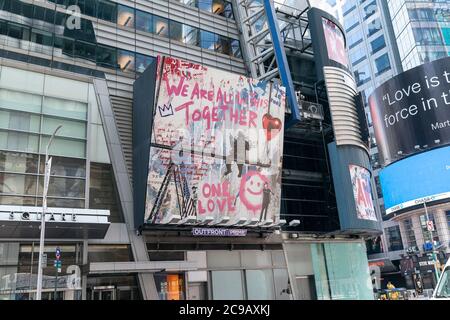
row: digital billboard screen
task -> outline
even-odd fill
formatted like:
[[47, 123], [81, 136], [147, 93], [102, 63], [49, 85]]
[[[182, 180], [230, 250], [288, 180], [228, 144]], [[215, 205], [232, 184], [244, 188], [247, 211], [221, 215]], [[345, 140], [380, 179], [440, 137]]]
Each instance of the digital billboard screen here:
[[450, 57], [419, 66], [403, 73], [386, 82], [378, 88], [374, 92], [369, 98], [369, 103], [381, 164], [386, 165], [407, 156], [429, 149], [450, 144]]
[[349, 165], [349, 169], [353, 188], [353, 192], [356, 206], [357, 216], [358, 219], [367, 220], [377, 221], [376, 213], [374, 207], [372, 196], [371, 179], [371, 174], [369, 170], [360, 166], [354, 165]]
[[349, 64], [346, 47], [346, 42], [344, 34], [340, 28], [336, 24], [330, 20], [322, 17], [322, 21], [327, 50], [328, 52], [328, 58], [343, 65], [348, 68]]
[[158, 76], [159, 84], [152, 128], [146, 201], [145, 223], [163, 223], [169, 216], [194, 217], [201, 220], [207, 218], [217, 222], [226, 216], [232, 221], [241, 219], [262, 221], [275, 220], [280, 213], [281, 189], [281, 181], [286, 90], [276, 83], [254, 80], [240, 75], [169, 57], [164, 57]]
[[380, 173], [380, 181], [382, 188], [385, 206], [387, 214], [424, 203], [424, 201], [429, 202], [450, 198], [450, 147], [444, 147], [432, 150], [404, 159], [392, 164], [384, 169]]

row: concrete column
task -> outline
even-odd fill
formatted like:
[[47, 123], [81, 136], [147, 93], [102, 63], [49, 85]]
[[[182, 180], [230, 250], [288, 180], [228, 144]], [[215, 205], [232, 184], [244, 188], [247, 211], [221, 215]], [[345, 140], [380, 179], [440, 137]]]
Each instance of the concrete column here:
[[443, 209], [439, 209], [433, 212], [435, 221], [435, 228], [439, 237], [441, 243], [447, 245], [448, 247], [450, 240], [450, 232], [446, 215], [445, 211]]
[[424, 240], [420, 220], [420, 215], [416, 215], [418, 214], [415, 215], [411, 217], [414, 233], [416, 240], [417, 246], [419, 249], [423, 248]]
[[[88, 240], [84, 240], [83, 242], [82, 259], [82, 264], [85, 265], [88, 263]], [[82, 275], [81, 283], [82, 285], [82, 300], [86, 300], [87, 298], [87, 275], [83, 274], [85, 275]]]

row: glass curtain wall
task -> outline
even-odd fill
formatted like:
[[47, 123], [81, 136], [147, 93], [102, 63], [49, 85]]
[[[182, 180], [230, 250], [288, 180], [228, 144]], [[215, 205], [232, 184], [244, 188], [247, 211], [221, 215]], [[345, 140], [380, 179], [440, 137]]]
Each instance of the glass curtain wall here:
[[59, 124], [63, 125], [48, 152], [54, 156], [51, 173], [53, 179], [48, 192], [49, 197], [48, 206], [83, 208], [85, 204], [87, 113], [88, 109], [87, 103], [0, 88], [0, 204], [33, 205], [41, 205], [41, 196], [43, 188], [45, 159], [43, 155], [50, 137], [54, 130]]

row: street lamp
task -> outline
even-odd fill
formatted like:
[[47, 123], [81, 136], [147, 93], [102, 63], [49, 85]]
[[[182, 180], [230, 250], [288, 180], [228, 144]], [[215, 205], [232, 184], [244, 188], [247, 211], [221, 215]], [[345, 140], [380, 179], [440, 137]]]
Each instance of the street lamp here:
[[[436, 283], [438, 283], [439, 279], [439, 272], [437, 266], [437, 261], [436, 256], [432, 230], [428, 229], [428, 226], [427, 226], [430, 236], [432, 248], [432, 254], [434, 269], [435, 269]], [[427, 207], [426, 205], [426, 201], [423, 202], [424, 205], [426, 217], [426, 221], [427, 225], [429, 220], [430, 222], [430, 220]], [[434, 225], [433, 228], [435, 227]]]
[[45, 234], [45, 218], [47, 207], [47, 195], [49, 182], [50, 178], [51, 162], [52, 158], [49, 159], [48, 153], [52, 142], [55, 136], [58, 131], [63, 125], [59, 125], [54, 131], [46, 147], [45, 160], [44, 184], [43, 193], [42, 207], [41, 222], [39, 256], [38, 270], [37, 287], [37, 291], [36, 300], [41, 300], [42, 292], [42, 282], [43, 272], [42, 268], [43, 260], [44, 242]]

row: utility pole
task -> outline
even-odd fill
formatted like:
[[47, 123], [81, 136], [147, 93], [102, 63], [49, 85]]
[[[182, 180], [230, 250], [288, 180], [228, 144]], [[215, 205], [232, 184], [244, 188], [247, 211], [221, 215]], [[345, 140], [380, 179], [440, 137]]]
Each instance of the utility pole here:
[[[432, 247], [432, 253], [433, 263], [435, 271], [436, 283], [438, 283], [439, 279], [439, 273], [436, 262], [437, 262], [436, 256], [434, 243], [433, 238], [433, 232], [428, 227], [428, 221], [430, 221], [430, 220], [427, 207], [426, 205], [426, 201], [424, 201], [424, 205], [426, 217], [427, 230], [428, 230], [430, 236]], [[434, 229], [434, 224], [433, 227]]]
[[42, 284], [43, 272], [42, 268], [43, 260], [44, 247], [45, 231], [45, 217], [47, 209], [47, 198], [48, 188], [50, 177], [51, 164], [52, 158], [49, 159], [48, 153], [52, 142], [58, 131], [63, 125], [59, 125], [55, 130], [52, 135], [46, 147], [45, 160], [45, 171], [44, 182], [43, 195], [42, 206], [40, 238], [39, 257], [38, 270], [37, 285], [37, 289], [36, 300], [41, 300], [42, 296]]

